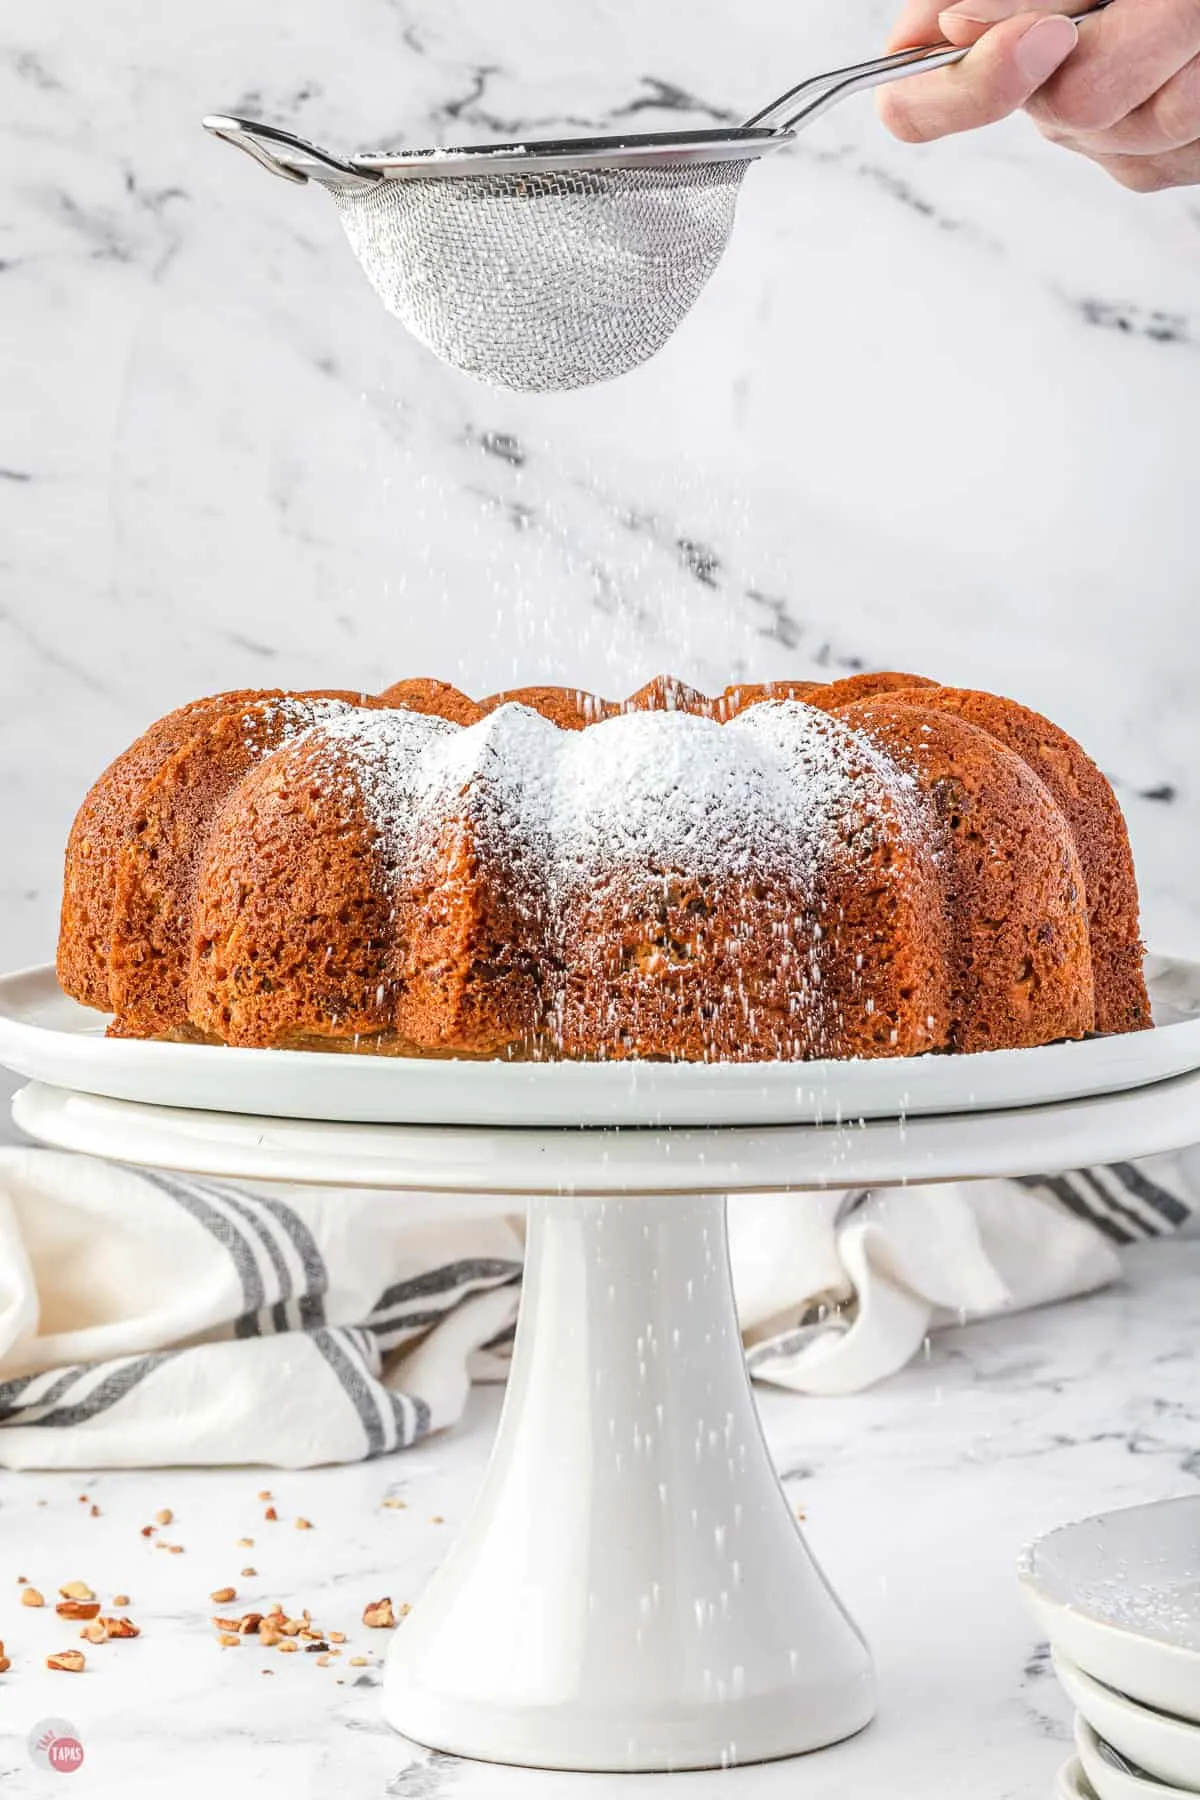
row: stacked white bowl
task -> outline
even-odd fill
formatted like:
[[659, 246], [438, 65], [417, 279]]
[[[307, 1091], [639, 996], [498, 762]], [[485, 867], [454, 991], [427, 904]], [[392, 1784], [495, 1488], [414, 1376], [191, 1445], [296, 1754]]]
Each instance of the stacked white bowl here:
[[1200, 1495], [1110, 1512], [1051, 1532], [1023, 1552], [1018, 1573], [1026, 1601], [1050, 1641], [1056, 1675], [1076, 1708], [1076, 1754], [1059, 1774], [1059, 1793], [1071, 1800], [1161, 1800], [1200, 1795]]

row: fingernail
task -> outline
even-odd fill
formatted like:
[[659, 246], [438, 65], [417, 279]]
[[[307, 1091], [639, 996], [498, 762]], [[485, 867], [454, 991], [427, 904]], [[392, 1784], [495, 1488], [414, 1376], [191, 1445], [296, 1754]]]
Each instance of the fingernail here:
[[1022, 8], [1022, 0], [961, 0], [961, 3], [950, 6], [939, 15], [981, 24], [993, 24], [1015, 15]]
[[1014, 58], [1023, 77], [1032, 85], [1039, 86], [1049, 79], [1076, 47], [1079, 37], [1078, 28], [1072, 19], [1060, 14], [1037, 21], [1021, 38], [1015, 47]]

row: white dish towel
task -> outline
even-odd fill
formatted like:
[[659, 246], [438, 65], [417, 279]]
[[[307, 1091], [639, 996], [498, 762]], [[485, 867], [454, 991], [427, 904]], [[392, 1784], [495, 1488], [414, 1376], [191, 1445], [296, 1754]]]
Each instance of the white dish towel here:
[[[31, 1148], [0, 1151], [0, 1464], [14, 1468], [259, 1463], [296, 1467], [361, 1459], [404, 1447], [459, 1418], [472, 1380], [503, 1377], [517, 1313], [523, 1226], [499, 1201], [212, 1182]], [[1120, 1246], [1176, 1231], [1200, 1202], [1200, 1152], [1058, 1177], [807, 1196], [754, 1195], [730, 1201], [732, 1265], [750, 1367], [755, 1378], [811, 1394], [847, 1394], [900, 1370], [938, 1326], [1039, 1305], [1100, 1287], [1118, 1275]]]

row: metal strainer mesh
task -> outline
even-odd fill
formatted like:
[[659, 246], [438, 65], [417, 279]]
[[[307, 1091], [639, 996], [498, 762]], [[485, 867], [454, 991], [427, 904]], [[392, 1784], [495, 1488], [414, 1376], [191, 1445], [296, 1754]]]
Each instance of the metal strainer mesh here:
[[514, 390], [567, 390], [618, 376], [651, 357], [678, 326], [718, 264], [732, 231], [737, 197], [748, 159], [709, 163], [381, 181], [368, 188], [328, 184], [352, 247], [385, 306], [439, 357], [494, 385]]

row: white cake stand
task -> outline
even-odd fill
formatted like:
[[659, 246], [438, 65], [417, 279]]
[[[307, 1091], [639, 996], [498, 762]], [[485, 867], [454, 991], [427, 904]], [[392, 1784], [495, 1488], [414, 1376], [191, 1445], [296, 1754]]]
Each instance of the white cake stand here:
[[[742, 1354], [725, 1237], [725, 1195], [1052, 1171], [1184, 1146], [1200, 1135], [1200, 1072], [1114, 1094], [970, 1114], [868, 1120], [865, 1124], [605, 1130], [335, 1123], [184, 1109], [33, 1083], [16, 1097], [15, 1118], [35, 1138], [68, 1149], [214, 1176], [530, 1196], [527, 1270], [512, 1371], [494, 1455], [467, 1527], [390, 1648], [384, 1691], [385, 1717], [412, 1740], [459, 1755], [549, 1769], [661, 1771], [749, 1763], [816, 1749], [859, 1731], [874, 1714], [874, 1681], [869, 1651], [806, 1548], [761, 1434]], [[845, 1115], [853, 1116], [853, 1067], [848, 1065]]]

